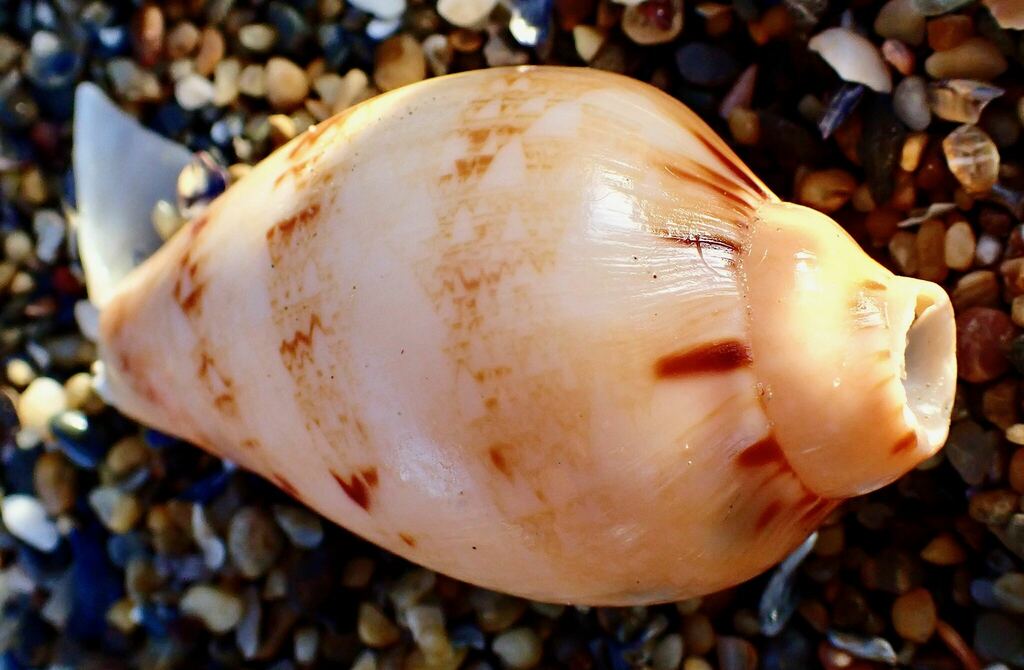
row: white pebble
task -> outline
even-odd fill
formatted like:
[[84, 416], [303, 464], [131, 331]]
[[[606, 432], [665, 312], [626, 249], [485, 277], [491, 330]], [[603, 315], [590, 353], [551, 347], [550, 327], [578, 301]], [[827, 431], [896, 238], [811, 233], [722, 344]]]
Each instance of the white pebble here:
[[243, 26], [238, 33], [239, 41], [245, 48], [255, 52], [264, 52], [270, 49], [276, 39], [276, 32], [272, 26], [265, 24], [255, 23]]
[[501, 634], [495, 638], [492, 644], [492, 649], [507, 667], [519, 670], [524, 670], [534, 667], [539, 663], [542, 652], [542, 647], [540, 639], [534, 631], [528, 628], [516, 628]]
[[250, 64], [241, 70], [238, 80], [238, 87], [241, 93], [253, 97], [262, 97], [266, 95], [266, 83], [265, 70], [262, 65], [254, 64]]
[[259, 637], [262, 609], [259, 595], [255, 586], [249, 586], [244, 595], [244, 613], [235, 631], [235, 641], [244, 658], [248, 660], [254, 657], [259, 647]]
[[243, 612], [243, 602], [237, 595], [209, 585], [195, 585], [190, 588], [181, 599], [179, 606], [183, 614], [200, 619], [212, 633], [222, 634], [231, 630], [238, 624]]
[[29, 384], [36, 378], [36, 373], [33, 367], [27, 361], [22, 358], [12, 358], [7, 362], [6, 369], [6, 375], [9, 382], [14, 386], [20, 388], [26, 387]]
[[62, 384], [50, 377], [39, 377], [32, 381], [21, 395], [17, 405], [17, 412], [19, 420], [23, 429], [30, 429], [41, 435], [47, 435], [49, 431], [48, 426], [49, 421], [53, 416], [66, 409], [66, 393]]
[[186, 110], [196, 110], [212, 102], [214, 98], [214, 84], [202, 76], [193, 73], [183, 77], [175, 83], [175, 97], [179, 105]]
[[358, 657], [349, 670], [377, 670], [378, 666], [376, 656], [372, 651], [366, 650]]
[[317, 654], [319, 642], [319, 632], [315, 627], [309, 626], [305, 626], [295, 631], [293, 639], [294, 655], [296, 662], [301, 665], [309, 665], [315, 661]]
[[401, 17], [396, 17], [387, 19], [375, 18], [369, 21], [365, 29], [366, 35], [372, 39], [377, 40], [383, 40], [395, 33], [401, 25]]
[[439, 0], [437, 4], [437, 11], [448, 22], [461, 27], [468, 28], [476, 27], [488, 17], [497, 4], [497, 0]]
[[36, 255], [42, 261], [49, 264], [55, 261], [61, 245], [65, 239], [66, 223], [63, 217], [57, 211], [50, 209], [37, 210], [33, 218], [33, 227], [36, 237]]
[[179, 212], [177, 206], [166, 200], [161, 199], [156, 202], [151, 213], [151, 220], [154, 228], [162, 240], [166, 241], [183, 226], [184, 219]]
[[236, 99], [239, 93], [240, 76], [242, 71], [240, 62], [236, 59], [230, 58], [218, 63], [215, 68], [214, 77], [214, 96], [213, 103], [219, 107], [228, 105]]
[[808, 43], [808, 48], [817, 53], [846, 81], [862, 84], [878, 92], [887, 93], [892, 90], [891, 75], [877, 47], [867, 39], [850, 29], [835, 27], [826, 30], [814, 36]]
[[39, 550], [45, 552], [51, 552], [56, 548], [60, 540], [60, 536], [56, 526], [47, 516], [45, 510], [39, 500], [32, 496], [20, 494], [12, 494], [4, 497], [0, 505], [0, 515], [5, 526], [12, 535]]
[[168, 73], [172, 81], [178, 82], [189, 75], [195, 73], [195, 68], [193, 62], [187, 59], [179, 59], [172, 62], [171, 63], [168, 68]]
[[351, 0], [348, 4], [362, 11], [373, 15], [379, 18], [393, 18], [400, 17], [406, 9], [406, 0]]
[[30, 236], [25, 232], [21, 230], [14, 230], [7, 234], [4, 239], [4, 251], [6, 259], [14, 263], [20, 263], [30, 258], [33, 251], [33, 244]]

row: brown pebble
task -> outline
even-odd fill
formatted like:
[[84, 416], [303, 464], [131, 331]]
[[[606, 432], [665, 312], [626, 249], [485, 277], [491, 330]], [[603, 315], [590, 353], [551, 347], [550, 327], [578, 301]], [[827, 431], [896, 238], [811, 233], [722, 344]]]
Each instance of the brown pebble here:
[[928, 590], [921, 588], [917, 588], [900, 596], [894, 601], [891, 614], [893, 626], [901, 637], [912, 642], [923, 644], [931, 638], [935, 631], [937, 620], [935, 604]]
[[420, 44], [412, 35], [400, 34], [387, 39], [378, 46], [375, 55], [375, 65], [373, 80], [381, 90], [388, 91], [423, 80], [426, 76], [426, 60]]
[[985, 307], [973, 307], [959, 314], [956, 319], [958, 373], [961, 378], [969, 382], [981, 383], [993, 380], [1005, 372], [1010, 366], [1005, 354], [1015, 334], [1015, 329], [1008, 315], [999, 310]]
[[922, 550], [920, 555], [922, 559], [935, 565], [944, 566], [949, 566], [961, 564], [966, 560], [966, 552], [957, 540], [949, 533], [942, 533], [931, 540]]
[[1014, 453], [1010, 460], [1008, 467], [1008, 480], [1011, 487], [1015, 492], [1024, 494], [1024, 448], [1019, 448]]
[[166, 47], [167, 57], [173, 60], [183, 58], [189, 56], [199, 44], [200, 32], [198, 28], [193, 24], [189, 22], [180, 22], [167, 34], [166, 43]]
[[593, 15], [596, 5], [596, 0], [555, 0], [554, 5], [554, 10], [557, 17], [560, 28], [564, 31], [572, 31], [575, 26], [584, 23]]
[[226, 47], [223, 36], [217, 28], [207, 25], [202, 32], [199, 49], [194, 62], [196, 72], [204, 77], [208, 77], [213, 74], [218, 63], [224, 58]]
[[709, 618], [702, 613], [696, 613], [683, 618], [681, 631], [684, 637], [685, 649], [690, 653], [697, 655], [705, 655], [714, 648], [716, 639], [714, 629]]
[[722, 636], [717, 639], [717, 654], [720, 670], [755, 670], [758, 666], [758, 654], [753, 644], [743, 638], [731, 636]]
[[974, 79], [984, 81], [992, 80], [1002, 74], [1008, 67], [1007, 62], [997, 46], [988, 40], [980, 37], [972, 37], [953, 48], [934, 53], [925, 60], [925, 69], [930, 76], [937, 79]]
[[942, 282], [948, 274], [948, 268], [945, 261], [945, 226], [941, 221], [933, 219], [925, 222], [919, 228], [916, 240], [918, 263], [917, 278], [935, 282]]
[[881, 49], [882, 55], [886, 62], [890, 63], [896, 70], [905, 76], [909, 76], [914, 72], [916, 61], [913, 51], [904, 43], [898, 40], [892, 39], [888, 39], [883, 42]]
[[817, 540], [813, 550], [815, 555], [823, 557], [832, 557], [837, 556], [842, 552], [845, 545], [845, 535], [843, 525], [839, 524], [820, 528]]
[[151, 67], [158, 62], [163, 52], [165, 25], [163, 13], [159, 5], [154, 3], [146, 3], [135, 13], [132, 23], [132, 36], [135, 53], [139, 64], [145, 67]]
[[730, 111], [728, 118], [728, 124], [732, 135], [737, 144], [750, 146], [758, 143], [760, 139], [760, 125], [758, 113], [744, 107], [736, 107]]
[[972, 18], [961, 14], [952, 14], [935, 18], [927, 22], [927, 37], [928, 45], [935, 51], [945, 51], [957, 47], [974, 35], [974, 27]]
[[899, 230], [894, 233], [889, 241], [888, 248], [890, 254], [901, 273], [910, 276], [917, 275], [918, 263], [916, 244], [916, 237], [911, 231]]
[[451, 32], [448, 36], [449, 43], [455, 51], [462, 53], [472, 53], [480, 50], [484, 43], [483, 34], [481, 32], [463, 28], [457, 28]]
[[1004, 525], [1017, 510], [1018, 503], [1020, 496], [1012, 491], [1000, 489], [978, 492], [969, 501], [968, 510], [971, 517], [979, 522], [992, 525]]
[[285, 58], [275, 57], [268, 60], [265, 71], [266, 91], [267, 98], [273, 108], [280, 111], [288, 111], [300, 105], [309, 93], [309, 85], [305, 71], [293, 62]]
[[959, 312], [969, 308], [979, 306], [992, 307], [998, 305], [1000, 289], [998, 279], [995, 273], [989, 270], [979, 270], [966, 274], [957, 281], [950, 295], [955, 311]]
[[982, 414], [990, 422], [1004, 431], [1018, 421], [1018, 384], [1016, 379], [1006, 379], [998, 382], [985, 390], [982, 396]]
[[796, 190], [797, 199], [800, 203], [814, 208], [825, 213], [832, 213], [843, 207], [851, 197], [858, 184], [850, 172], [836, 168], [818, 171], [810, 172], [801, 179]]
[[760, 17], [748, 23], [747, 27], [752, 40], [758, 45], [764, 45], [771, 41], [783, 38], [792, 32], [794, 25], [793, 17], [785, 4], [779, 4], [765, 10]]
[[76, 496], [76, 472], [74, 467], [62, 453], [57, 451], [43, 453], [37, 460], [34, 467], [33, 480], [37, 495], [48, 514], [55, 516], [68, 512], [74, 507]]
[[798, 612], [814, 630], [822, 634], [828, 630], [830, 623], [830, 617], [828, 608], [821, 602], [814, 600], [802, 600], [798, 606]]
[[976, 244], [975, 234], [970, 224], [965, 221], [957, 221], [946, 230], [945, 243], [945, 262], [948, 267], [955, 270], [962, 271], [969, 269], [973, 263]]

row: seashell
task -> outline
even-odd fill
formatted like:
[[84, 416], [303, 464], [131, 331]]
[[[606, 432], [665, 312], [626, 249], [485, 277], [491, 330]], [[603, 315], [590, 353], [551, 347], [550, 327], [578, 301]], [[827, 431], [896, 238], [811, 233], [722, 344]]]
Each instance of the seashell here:
[[946, 120], [962, 123], [974, 124], [978, 122], [985, 107], [993, 100], [1003, 95], [1005, 91], [998, 87], [982, 82], [964, 79], [944, 80], [930, 84], [928, 88], [928, 100], [931, 110], [939, 117]]
[[939, 286], [894, 275], [868, 257], [826, 214], [779, 201], [691, 111], [653, 87], [621, 76], [588, 69], [525, 67], [476, 71], [427, 81], [378, 96], [322, 123], [274, 152], [130, 274], [101, 307], [102, 392], [123, 412], [261, 474], [321, 514], [409, 560], [479, 585], [545, 601], [597, 604], [654, 603], [712, 592], [760, 573], [798, 546], [840, 501], [891, 482], [939, 449], [947, 433], [956, 377], [952, 307]]
[[891, 75], [877, 47], [863, 36], [848, 28], [834, 27], [815, 35], [808, 43], [808, 48], [821, 56], [837, 73], [844, 81], [862, 84], [877, 92], [888, 93], [892, 90]]

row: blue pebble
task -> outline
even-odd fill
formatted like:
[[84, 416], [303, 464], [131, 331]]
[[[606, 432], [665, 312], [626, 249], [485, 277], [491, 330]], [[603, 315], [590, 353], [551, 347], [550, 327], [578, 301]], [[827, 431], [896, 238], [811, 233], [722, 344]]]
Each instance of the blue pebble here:
[[325, 64], [328, 70], [337, 70], [343, 65], [349, 56], [352, 48], [352, 41], [351, 34], [338, 24], [326, 24], [319, 27], [317, 31], [317, 40], [325, 60]]
[[277, 46], [286, 53], [295, 54], [299, 52], [309, 39], [311, 32], [308, 24], [299, 11], [288, 4], [282, 2], [274, 1], [269, 4], [267, 11], [267, 20], [276, 29], [278, 38]]
[[486, 640], [484, 634], [477, 626], [470, 624], [463, 624], [454, 628], [450, 635], [451, 642], [454, 646], [474, 649], [483, 651], [486, 647]]
[[107, 26], [98, 29], [94, 40], [96, 53], [103, 58], [110, 58], [126, 54], [130, 49], [130, 34], [126, 26]]
[[202, 503], [207, 503], [222, 494], [226, 488], [231, 478], [232, 472], [227, 470], [223, 470], [214, 474], [204, 478], [194, 483], [181, 494], [177, 497], [191, 502]]
[[546, 43], [551, 34], [553, 4], [552, 0], [514, 0], [513, 7], [513, 17], [510, 23], [510, 31], [517, 42], [523, 46], [539, 48]]
[[169, 630], [169, 625], [180, 618], [176, 609], [168, 605], [160, 603], [147, 603], [141, 609], [141, 624], [150, 635], [157, 638], [163, 638], [167, 637]]
[[154, 449], [162, 449], [176, 446], [180, 444], [180, 440], [175, 437], [166, 434], [151, 428], [144, 429], [143, 437], [148, 446]]
[[153, 121], [154, 128], [162, 134], [173, 137], [178, 135], [188, 128], [192, 120], [190, 113], [183, 109], [175, 101], [169, 101], [158, 108], [154, 116]]
[[50, 422], [50, 429], [56, 439], [58, 446], [73, 463], [84, 469], [95, 469], [103, 459], [109, 447], [108, 437], [102, 430], [93, 427], [89, 418], [83, 413], [76, 411], [66, 411], [55, 416]]
[[859, 84], [843, 84], [831, 99], [828, 106], [818, 124], [819, 129], [823, 139], [827, 139], [849, 116], [856, 108], [863, 96], [866, 87]]
[[124, 569], [135, 558], [149, 554], [148, 545], [143, 536], [138, 532], [131, 532], [111, 535], [106, 542], [106, 550], [109, 560], [118, 567]]
[[29, 450], [17, 449], [4, 453], [2, 473], [6, 493], [21, 493], [34, 495], [35, 491], [33, 478], [36, 461], [43, 451], [40, 446]]
[[96, 640], [102, 637], [107, 627], [106, 613], [110, 606], [123, 595], [122, 574], [109, 562], [105, 545], [106, 533], [95, 519], [86, 519], [72, 531], [69, 538], [74, 559], [72, 565], [74, 586], [71, 611], [66, 627], [66, 633], [74, 639], [83, 641]]

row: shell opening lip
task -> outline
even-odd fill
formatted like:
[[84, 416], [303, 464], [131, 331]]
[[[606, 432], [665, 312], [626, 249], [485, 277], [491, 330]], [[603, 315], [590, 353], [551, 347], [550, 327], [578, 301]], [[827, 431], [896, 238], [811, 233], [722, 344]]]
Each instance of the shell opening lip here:
[[907, 406], [915, 426], [919, 442], [918, 449], [932, 454], [942, 446], [946, 438], [956, 383], [955, 356], [955, 330], [952, 306], [943, 289], [928, 282], [909, 280], [914, 282], [914, 288], [918, 291], [914, 305], [914, 313], [906, 334], [904, 351], [902, 352], [903, 372], [901, 379], [906, 395]]

